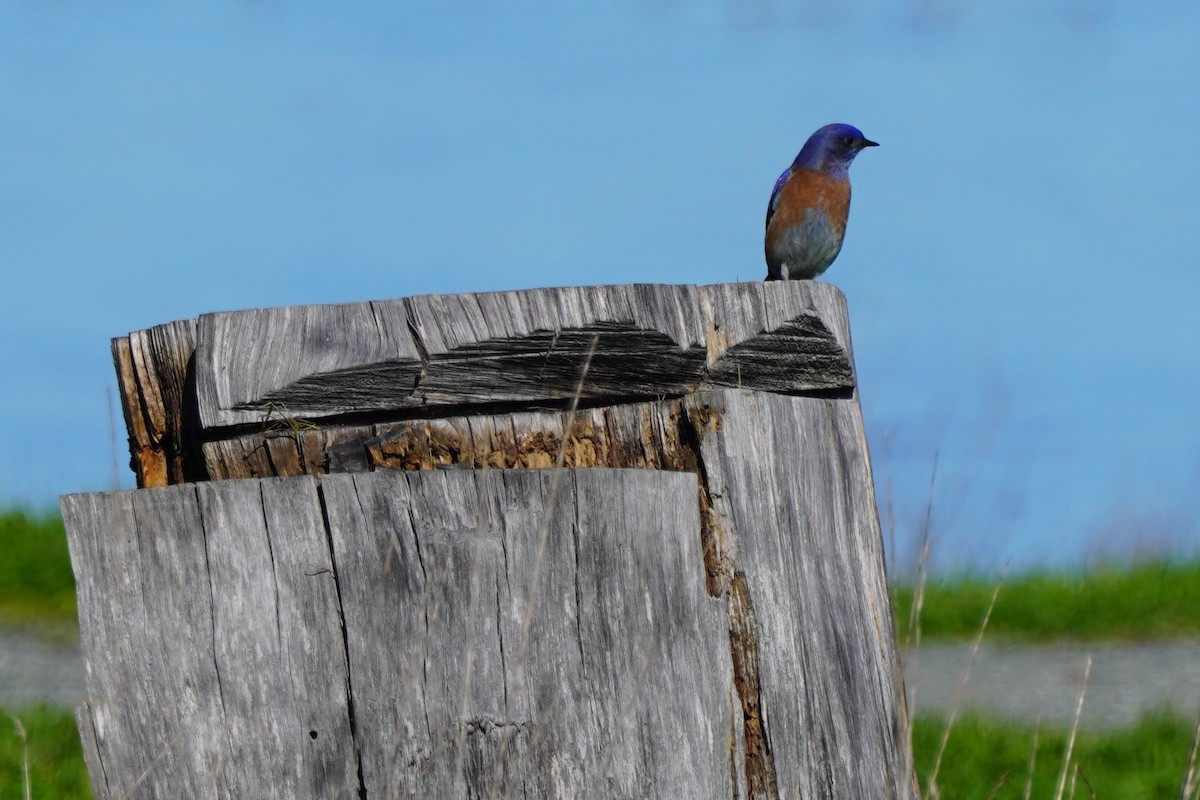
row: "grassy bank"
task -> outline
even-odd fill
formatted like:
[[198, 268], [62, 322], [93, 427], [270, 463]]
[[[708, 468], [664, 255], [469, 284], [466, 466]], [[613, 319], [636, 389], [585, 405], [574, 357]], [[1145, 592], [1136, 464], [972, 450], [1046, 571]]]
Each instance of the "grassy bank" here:
[[13, 624], [35, 623], [40, 626], [73, 625], [76, 618], [76, 602], [73, 579], [62, 520], [56, 513], [34, 513], [18, 509], [0, 510], [0, 622]]
[[[1060, 729], [1039, 731], [1034, 745], [1034, 729], [968, 715], [957, 722], [949, 739], [937, 782], [941, 797], [959, 800], [1000, 800], [1024, 798], [1031, 753], [1035, 754], [1031, 798], [1054, 798], [1063, 764], [1068, 732]], [[1074, 797], [1099, 797], [1107, 800], [1178, 797], [1190, 750], [1192, 730], [1189, 723], [1172, 717], [1152, 717], [1133, 728], [1103, 733], [1080, 732], [1073, 748], [1072, 763], [1079, 766]], [[946, 723], [938, 718], [921, 717], [914, 726], [914, 754], [923, 793], [929, 797], [927, 784]]]
[[0, 709], [0, 798], [25, 798], [25, 761], [29, 764], [30, 797], [69, 800], [92, 797], [73, 715], [70, 711], [36, 708], [13, 713]]
[[[1059, 639], [1115, 640], [1139, 640], [1159, 638], [1200, 638], [1200, 562], [1170, 564], [1149, 563], [1058, 573], [1032, 573], [1005, 577], [987, 631], [988, 639], [1043, 641]], [[926, 586], [921, 619], [921, 635], [925, 638], [970, 638], [976, 634], [997, 579], [968, 576], [933, 580]], [[893, 588], [893, 605], [901, 642], [910, 641], [909, 620], [914, 591], [912, 585]]]

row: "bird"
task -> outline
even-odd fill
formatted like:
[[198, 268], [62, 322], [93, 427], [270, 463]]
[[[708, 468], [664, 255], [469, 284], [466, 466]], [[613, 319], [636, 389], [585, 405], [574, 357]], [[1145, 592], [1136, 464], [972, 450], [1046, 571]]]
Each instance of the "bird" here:
[[764, 248], [768, 271], [766, 280], [813, 279], [825, 272], [839, 254], [843, 242], [851, 197], [848, 169], [860, 151], [879, 144], [867, 139], [857, 127], [836, 122], [822, 127], [810, 136], [792, 163], [779, 177], [771, 194], [766, 217]]

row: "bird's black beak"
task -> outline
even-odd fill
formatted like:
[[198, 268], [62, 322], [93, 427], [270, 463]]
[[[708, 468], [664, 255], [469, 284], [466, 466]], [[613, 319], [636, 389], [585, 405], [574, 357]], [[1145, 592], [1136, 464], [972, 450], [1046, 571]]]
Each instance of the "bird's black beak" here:
[[879, 143], [869, 140], [863, 139], [861, 143], [861, 147], [866, 148], [864, 147], [879, 146]]

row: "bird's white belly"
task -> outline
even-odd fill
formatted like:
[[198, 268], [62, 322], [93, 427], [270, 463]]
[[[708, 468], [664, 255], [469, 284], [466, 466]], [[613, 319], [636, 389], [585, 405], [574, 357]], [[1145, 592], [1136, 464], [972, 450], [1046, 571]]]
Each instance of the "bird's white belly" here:
[[810, 209], [805, 214], [803, 221], [784, 230], [778, 238], [772, 254], [787, 272], [788, 278], [813, 278], [823, 273], [840, 253], [843, 238], [842, 234], [823, 213]]

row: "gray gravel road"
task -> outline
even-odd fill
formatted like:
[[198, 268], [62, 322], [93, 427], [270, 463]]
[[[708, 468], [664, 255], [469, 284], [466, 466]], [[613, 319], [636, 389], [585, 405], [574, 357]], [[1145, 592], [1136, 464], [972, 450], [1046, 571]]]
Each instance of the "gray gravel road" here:
[[[1146, 713], [1166, 710], [1192, 720], [1200, 713], [1200, 641], [1177, 641], [1136, 644], [1087, 643], [1009, 646], [987, 645], [979, 649], [961, 707], [989, 715], [1067, 727], [1073, 718], [1088, 655], [1093, 658], [1081, 716], [1081, 726], [1094, 729], [1120, 727], [1136, 723]], [[944, 712], [951, 708], [971, 653], [969, 645], [926, 645], [906, 659], [910, 710]]]
[[[1040, 719], [1043, 724], [1069, 726], [1082, 682], [1085, 659], [1090, 654], [1094, 658], [1081, 721], [1088, 728], [1111, 728], [1135, 723], [1144, 713], [1166, 709], [1191, 719], [1200, 711], [1200, 641], [1139, 644], [1056, 644], [1037, 646], [983, 646], [973, 669], [961, 708], [1033, 723]], [[23, 632], [0, 629], [0, 708], [17, 709], [39, 702], [69, 708], [84, 700], [86, 690], [81, 657], [76, 647], [44, 641]], [[951, 706], [964, 669], [969, 660], [969, 645], [936, 643], [906, 657], [910, 710], [946, 712]]]
[[81, 655], [77, 647], [40, 639], [20, 630], [7, 630], [0, 627], [0, 708], [17, 709], [40, 703], [72, 708], [86, 697], [86, 688]]

